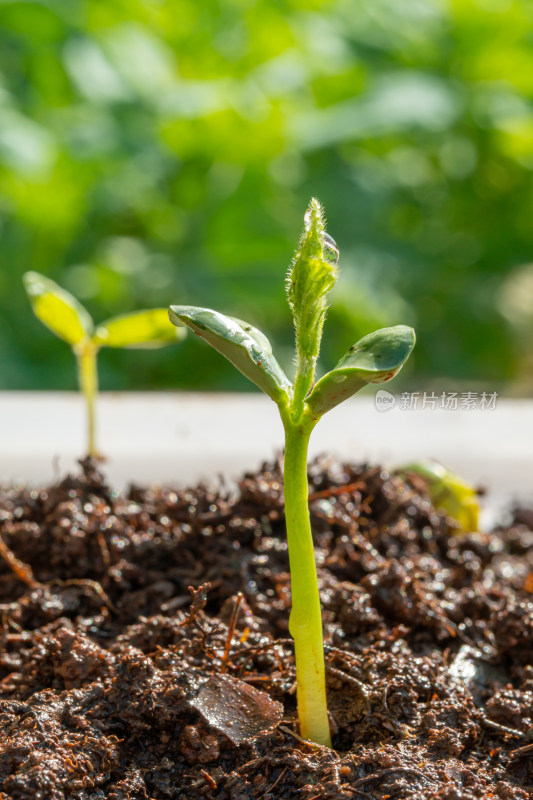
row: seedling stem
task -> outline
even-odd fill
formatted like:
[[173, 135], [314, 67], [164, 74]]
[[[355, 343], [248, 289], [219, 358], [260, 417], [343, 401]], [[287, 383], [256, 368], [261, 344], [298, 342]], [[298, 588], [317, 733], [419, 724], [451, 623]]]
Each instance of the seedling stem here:
[[291, 578], [292, 609], [290, 614], [289, 629], [295, 645], [298, 714], [302, 736], [319, 744], [330, 746], [331, 742], [327, 711], [323, 646], [322, 620], [313, 542], [309, 516], [307, 467], [309, 439], [314, 424], [305, 416], [295, 423], [290, 415], [282, 414], [285, 432], [284, 483], [286, 525]]
[[93, 344], [91, 340], [87, 340], [74, 348], [78, 366], [79, 383], [82, 394], [85, 399], [87, 412], [87, 444], [88, 456], [97, 457], [96, 442], [95, 419], [95, 401], [97, 396], [98, 390], [97, 357], [98, 348]]

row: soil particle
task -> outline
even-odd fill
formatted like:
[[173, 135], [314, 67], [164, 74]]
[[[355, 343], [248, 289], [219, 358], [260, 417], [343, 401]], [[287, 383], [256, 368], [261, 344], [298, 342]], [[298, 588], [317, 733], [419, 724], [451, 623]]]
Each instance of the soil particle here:
[[290, 603], [290, 581], [284, 526], [282, 476], [279, 460], [243, 477], [236, 492], [216, 491], [202, 485], [183, 490], [134, 487], [121, 496], [110, 488], [94, 462], [85, 459], [79, 472], [46, 489], [3, 487], [0, 497], [0, 798], [23, 800], [369, 800], [533, 800], [533, 571], [533, 517], [528, 509], [517, 510], [509, 525], [488, 533], [461, 534], [443, 514], [435, 511], [421, 487], [383, 470], [319, 459], [310, 465], [310, 503], [324, 616], [327, 687], [333, 737], [333, 750], [300, 740], [296, 721], [294, 653], [287, 626]]

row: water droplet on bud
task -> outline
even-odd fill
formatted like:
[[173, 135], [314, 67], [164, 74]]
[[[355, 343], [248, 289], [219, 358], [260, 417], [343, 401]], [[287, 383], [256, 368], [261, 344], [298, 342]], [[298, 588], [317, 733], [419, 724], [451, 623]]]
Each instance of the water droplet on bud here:
[[323, 251], [325, 260], [334, 265], [338, 263], [339, 257], [339, 250], [337, 245], [334, 239], [328, 234], [325, 232], [323, 236], [324, 240], [324, 246]]

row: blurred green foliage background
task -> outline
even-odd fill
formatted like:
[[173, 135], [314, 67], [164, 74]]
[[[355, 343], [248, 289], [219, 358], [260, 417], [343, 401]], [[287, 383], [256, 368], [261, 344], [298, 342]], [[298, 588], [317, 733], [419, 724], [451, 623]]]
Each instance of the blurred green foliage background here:
[[[0, 0], [0, 386], [13, 389], [74, 388], [73, 354], [32, 316], [20, 282], [24, 270], [39, 270], [72, 291], [98, 319], [132, 309], [177, 303], [212, 306], [262, 327], [272, 339], [284, 366], [290, 370], [292, 335], [284, 293], [284, 275], [298, 239], [307, 202], [315, 194], [325, 204], [330, 231], [341, 249], [341, 275], [326, 327], [322, 364], [331, 366], [356, 338], [383, 324], [407, 323], [416, 326], [419, 343], [404, 380], [413, 385], [481, 385], [525, 394], [532, 388], [533, 312], [533, 3], [529, 0], [145, 0]], [[251, 389], [226, 361], [190, 336], [186, 343], [155, 352], [103, 352], [100, 359], [102, 388]]]

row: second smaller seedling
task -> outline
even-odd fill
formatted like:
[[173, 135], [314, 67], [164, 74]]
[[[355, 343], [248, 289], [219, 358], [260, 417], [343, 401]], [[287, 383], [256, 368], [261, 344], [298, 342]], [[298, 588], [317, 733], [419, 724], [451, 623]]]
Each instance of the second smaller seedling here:
[[183, 338], [186, 330], [175, 328], [169, 321], [167, 308], [158, 308], [133, 312], [111, 318], [96, 326], [86, 309], [67, 291], [50, 279], [32, 270], [23, 276], [24, 284], [35, 314], [54, 333], [70, 345], [76, 357], [78, 365], [79, 385], [86, 402], [87, 412], [87, 453], [92, 456], [97, 456], [95, 428], [95, 401], [98, 390], [97, 353], [101, 347], [126, 348], [152, 348], [164, 346]]

